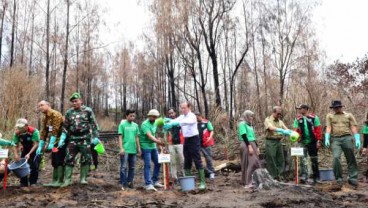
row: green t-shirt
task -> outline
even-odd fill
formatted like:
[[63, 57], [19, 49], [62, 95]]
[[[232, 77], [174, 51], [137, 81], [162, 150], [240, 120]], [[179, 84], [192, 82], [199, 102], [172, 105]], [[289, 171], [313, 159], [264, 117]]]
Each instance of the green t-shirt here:
[[368, 125], [366, 124], [365, 124], [362, 129], [362, 134], [368, 134]]
[[254, 141], [256, 140], [255, 131], [254, 133], [254, 128], [246, 123], [246, 122], [243, 121], [238, 124], [238, 135], [239, 141], [244, 141], [242, 137], [243, 134], [246, 134], [247, 138], [249, 142]]
[[[40, 135], [38, 130], [36, 129], [35, 129], [31, 137], [31, 141], [35, 142], [39, 142], [40, 140]], [[15, 144], [18, 144], [20, 142], [20, 138], [19, 138], [18, 134], [15, 133], [13, 136], [13, 139], [12, 139]], [[28, 133], [23, 133], [26, 134]]]
[[118, 134], [122, 135], [123, 141], [123, 147], [126, 153], [131, 154], [136, 154], [137, 152], [137, 150], [136, 137], [139, 136], [139, 126], [134, 122], [130, 122], [126, 120], [123, 120], [119, 125], [118, 130]]
[[[307, 123], [306, 116], [303, 116], [304, 129], [304, 133], [303, 131], [305, 138], [304, 143], [309, 144], [311, 141], [311, 131], [310, 133], [308, 127]], [[321, 126], [320, 121], [318, 116], [315, 116], [314, 121], [314, 127]], [[294, 121], [293, 128], [295, 129], [299, 129], [299, 122], [296, 118]]]
[[147, 135], [148, 131], [149, 132], [154, 136], [155, 136], [157, 128], [155, 124], [154, 126], [154, 123], [151, 123], [148, 119], [141, 124], [140, 133], [140, 145], [142, 149], [156, 149], [156, 143], [149, 139]]

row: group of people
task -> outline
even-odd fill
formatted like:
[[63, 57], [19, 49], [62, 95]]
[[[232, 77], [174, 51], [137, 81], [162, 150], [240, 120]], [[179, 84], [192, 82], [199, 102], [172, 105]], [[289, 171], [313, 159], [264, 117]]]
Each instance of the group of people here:
[[[191, 103], [185, 102], [180, 105], [182, 114], [177, 118], [175, 108], [169, 108], [165, 119], [163, 125], [158, 124], [160, 114], [158, 110], [152, 109], [148, 112], [147, 117], [140, 126], [134, 122], [136, 115], [134, 110], [126, 110], [126, 118], [121, 121], [118, 128], [121, 166], [120, 173], [120, 183], [123, 191], [127, 188], [133, 188], [136, 156], [141, 155], [144, 162], [144, 175], [145, 189], [154, 191], [163, 186], [159, 181], [160, 165], [158, 160], [159, 154], [157, 145], [161, 152], [165, 153], [169, 152], [171, 160], [170, 163], [172, 184], [181, 176], [192, 176], [192, 163], [194, 163], [199, 175], [200, 182], [199, 189], [201, 190], [206, 189], [205, 173], [201, 158], [201, 151], [205, 159], [207, 168], [211, 179], [215, 179], [215, 174], [212, 159], [212, 152], [211, 148], [214, 143], [213, 134], [213, 125], [199, 113], [195, 113], [191, 112]], [[161, 126], [166, 138], [159, 138], [156, 133]], [[154, 166], [151, 174], [151, 160]]]
[[0, 146], [12, 146], [14, 151], [14, 160], [18, 163], [22, 157], [27, 161], [30, 166], [30, 174], [20, 179], [20, 186], [23, 187], [33, 186], [37, 184], [39, 169], [39, 165], [42, 157], [45, 152], [51, 152], [51, 162], [53, 169], [52, 182], [44, 185], [54, 187], [65, 187], [72, 184], [72, 174], [77, 154], [80, 153], [80, 184], [87, 184], [87, 178], [91, 163], [92, 158], [91, 153], [91, 145], [96, 145], [100, 142], [98, 138], [98, 125], [94, 114], [91, 108], [84, 106], [81, 97], [80, 93], [73, 93], [70, 98], [73, 107], [69, 109], [64, 116], [59, 112], [51, 108], [50, 103], [44, 100], [39, 102], [38, 107], [40, 112], [44, 114], [41, 131], [28, 124], [27, 119], [23, 118], [18, 119], [15, 126], [15, 131], [13, 135], [12, 141], [1, 139]]
[[[144, 162], [143, 175], [146, 190], [155, 190], [163, 186], [159, 181], [160, 165], [158, 160], [159, 152], [169, 153], [171, 157], [170, 173], [173, 184], [181, 176], [192, 176], [192, 163], [194, 163], [198, 173], [200, 183], [198, 188], [202, 190], [206, 189], [205, 169], [202, 163], [201, 152], [205, 159], [207, 171], [211, 180], [215, 178], [215, 172], [212, 159], [212, 147], [214, 143], [214, 129], [210, 121], [204, 118], [199, 112], [193, 113], [189, 102], [180, 103], [181, 115], [177, 117], [175, 109], [170, 107], [167, 112], [167, 117], [163, 119], [157, 109], [151, 109], [147, 114], [147, 118], [139, 125], [135, 122], [136, 114], [135, 110], [126, 110], [125, 117], [118, 126], [120, 158], [120, 182], [122, 190], [134, 187], [135, 164], [137, 156], [141, 156]], [[51, 161], [53, 169], [52, 182], [44, 185], [54, 187], [65, 187], [72, 184], [72, 174], [77, 154], [80, 153], [80, 184], [88, 184], [87, 178], [91, 165], [93, 147], [100, 143], [98, 125], [92, 109], [83, 105], [82, 98], [79, 93], [73, 93], [70, 98], [72, 106], [64, 116], [59, 112], [53, 109], [47, 101], [40, 101], [37, 107], [44, 115], [41, 132], [29, 125], [27, 120], [23, 118], [17, 120], [12, 140], [0, 139], [0, 146], [13, 146], [15, 162], [25, 157], [30, 166], [30, 174], [20, 179], [20, 186], [31, 186], [37, 184], [39, 165], [42, 155], [46, 152], [51, 152]], [[282, 120], [282, 108], [277, 106], [272, 109], [272, 114], [266, 118], [264, 123], [265, 133], [265, 149], [266, 167], [270, 175], [277, 180], [284, 180], [285, 160], [283, 151], [282, 140], [285, 136], [289, 136], [296, 132], [299, 134], [298, 144], [304, 148], [304, 157], [301, 162], [300, 183], [307, 183], [309, 176], [307, 161], [308, 154], [311, 162], [313, 183], [319, 183], [320, 179], [319, 174], [318, 151], [321, 147], [322, 134], [322, 126], [318, 116], [309, 112], [309, 105], [303, 104], [296, 107], [298, 114], [293, 123], [292, 130], [288, 129]], [[332, 147], [333, 159], [333, 170], [337, 183], [343, 183], [342, 169], [340, 157], [344, 152], [348, 166], [348, 183], [357, 187], [358, 168], [354, 152], [354, 143], [357, 150], [362, 146], [357, 122], [352, 114], [344, 111], [341, 101], [335, 100], [331, 105], [332, 112], [328, 113], [326, 117], [326, 128], [324, 134], [324, 144], [326, 148]], [[238, 126], [238, 138], [240, 142], [241, 182], [247, 188], [253, 188], [252, 175], [254, 171], [262, 166], [259, 157], [260, 153], [253, 125], [254, 114], [250, 109], [241, 114]], [[363, 155], [367, 155], [368, 137], [368, 120], [362, 130], [364, 136]], [[164, 138], [159, 138], [157, 133], [158, 128], [162, 128]], [[0, 179], [5, 168], [4, 164], [0, 162]], [[157, 121], [161, 119], [165, 120], [161, 124]], [[151, 171], [151, 162], [153, 162], [153, 171]]]
[[[307, 161], [309, 155], [311, 164], [313, 184], [320, 182], [318, 155], [318, 151], [322, 146], [321, 142], [323, 133], [321, 123], [318, 116], [309, 112], [309, 105], [303, 104], [296, 107], [298, 114], [293, 123], [292, 130], [288, 129], [282, 120], [282, 108], [278, 106], [273, 107], [272, 114], [265, 119], [264, 126], [266, 134], [265, 137], [265, 146], [266, 168], [271, 176], [277, 180], [284, 180], [285, 166], [285, 161], [282, 143], [283, 136], [289, 136], [296, 132], [299, 134], [298, 146], [304, 147], [304, 156], [301, 162], [300, 183], [307, 183], [309, 176]], [[324, 134], [324, 144], [326, 148], [332, 148], [333, 160], [333, 170], [335, 178], [338, 183], [343, 183], [341, 159], [341, 154], [344, 153], [347, 162], [348, 170], [348, 183], [356, 187], [358, 183], [357, 179], [358, 175], [358, 169], [354, 151], [354, 146], [359, 150], [361, 147], [361, 141], [357, 123], [354, 116], [350, 113], [343, 111], [343, 106], [341, 100], [336, 100], [331, 103], [330, 109], [333, 111], [326, 115], [326, 128]], [[252, 175], [255, 170], [261, 167], [259, 156], [260, 152], [257, 144], [253, 126], [254, 112], [246, 110], [241, 116], [238, 126], [238, 132], [240, 144], [241, 169], [242, 173], [241, 180], [246, 189], [253, 187], [252, 180]], [[368, 137], [368, 121], [366, 121], [362, 131], [364, 136], [363, 151], [363, 155], [367, 155]], [[366, 175], [368, 176], [368, 170]]]
[[[199, 174], [200, 182], [199, 189], [206, 189], [205, 173], [201, 158], [201, 151], [206, 161], [206, 165], [211, 179], [215, 178], [212, 160], [212, 152], [211, 148], [214, 143], [212, 124], [199, 113], [192, 113], [190, 102], [185, 102], [180, 105], [182, 115], [177, 117], [174, 108], [169, 108], [167, 117], [162, 125], [158, 125], [156, 121], [161, 115], [156, 109], [151, 109], [147, 115], [147, 119], [139, 126], [135, 121], [136, 114], [134, 110], [126, 110], [126, 116], [120, 123], [118, 128], [120, 156], [120, 183], [123, 190], [133, 187], [136, 157], [141, 155], [144, 162], [144, 180], [146, 190], [154, 190], [158, 187], [164, 187], [159, 181], [160, 165], [158, 161], [158, 146], [162, 153], [171, 153], [171, 178], [173, 184], [181, 176], [192, 176], [192, 163], [194, 162]], [[73, 93], [70, 98], [72, 106], [64, 116], [59, 112], [51, 108], [50, 102], [40, 101], [38, 105], [39, 111], [44, 114], [41, 131], [28, 124], [27, 119], [23, 118], [17, 120], [12, 140], [0, 139], [0, 146], [9, 146], [14, 147], [14, 159], [17, 163], [21, 158], [25, 158], [30, 166], [30, 174], [20, 179], [20, 187], [33, 186], [37, 184], [40, 161], [44, 153], [51, 152], [51, 163], [53, 168], [52, 181], [44, 186], [57, 187], [65, 187], [72, 184], [72, 175], [78, 153], [80, 153], [80, 184], [88, 184], [87, 177], [91, 167], [92, 159], [96, 161], [92, 154], [94, 146], [100, 143], [97, 121], [91, 108], [84, 106], [80, 93]], [[158, 128], [162, 128], [165, 138], [159, 138], [156, 134]], [[4, 176], [1, 171], [6, 166], [0, 163], [0, 177]], [[151, 160], [154, 166], [151, 174]]]

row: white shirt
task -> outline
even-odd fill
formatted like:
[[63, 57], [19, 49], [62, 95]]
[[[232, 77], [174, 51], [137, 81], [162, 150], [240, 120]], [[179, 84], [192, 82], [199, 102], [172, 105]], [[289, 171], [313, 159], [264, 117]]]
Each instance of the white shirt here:
[[179, 122], [180, 125], [182, 130], [183, 135], [185, 138], [192, 137], [198, 135], [199, 135], [197, 124], [197, 118], [195, 114], [191, 112], [187, 113], [189, 114], [184, 115], [184, 114], [173, 120]]

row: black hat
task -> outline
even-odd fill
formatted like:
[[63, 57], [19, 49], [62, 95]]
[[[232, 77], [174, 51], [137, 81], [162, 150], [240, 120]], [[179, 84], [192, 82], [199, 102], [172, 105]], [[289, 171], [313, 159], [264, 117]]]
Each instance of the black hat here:
[[300, 105], [295, 107], [295, 109], [305, 109], [309, 110], [309, 106], [306, 104], [300, 104]]
[[331, 102], [331, 104], [330, 108], [334, 108], [345, 107], [341, 104], [343, 103], [339, 100], [335, 100]]

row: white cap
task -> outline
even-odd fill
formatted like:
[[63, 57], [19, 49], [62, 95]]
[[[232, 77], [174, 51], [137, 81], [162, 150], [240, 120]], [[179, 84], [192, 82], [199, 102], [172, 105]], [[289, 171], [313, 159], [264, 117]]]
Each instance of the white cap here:
[[22, 128], [28, 124], [28, 121], [26, 119], [22, 118], [21, 118], [19, 119], [18, 119], [15, 126], [18, 128]]

